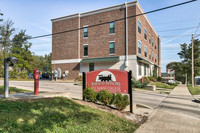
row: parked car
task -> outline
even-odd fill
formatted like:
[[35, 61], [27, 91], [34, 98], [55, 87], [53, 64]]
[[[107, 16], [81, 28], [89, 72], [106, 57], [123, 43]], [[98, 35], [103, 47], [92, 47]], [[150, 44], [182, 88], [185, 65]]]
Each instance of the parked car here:
[[29, 73], [28, 76], [29, 79], [33, 79], [33, 73]]

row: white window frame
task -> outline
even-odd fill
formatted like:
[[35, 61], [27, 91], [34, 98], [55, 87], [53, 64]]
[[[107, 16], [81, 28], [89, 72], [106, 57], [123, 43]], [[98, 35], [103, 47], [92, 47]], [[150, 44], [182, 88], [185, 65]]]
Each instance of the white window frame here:
[[[115, 55], [116, 49], [114, 53], [115, 54], [110, 54], [110, 45], [109, 47], [109, 55]], [[115, 41], [109, 41], [109, 46], [111, 42], [112, 44], [114, 42], [115, 44]], [[115, 49], [115, 48], [114, 47], [114, 49]]]
[[88, 29], [88, 25], [84, 25], [83, 28], [83, 39], [87, 39], [89, 37], [84, 37], [84, 28], [86, 28], [87, 27]]

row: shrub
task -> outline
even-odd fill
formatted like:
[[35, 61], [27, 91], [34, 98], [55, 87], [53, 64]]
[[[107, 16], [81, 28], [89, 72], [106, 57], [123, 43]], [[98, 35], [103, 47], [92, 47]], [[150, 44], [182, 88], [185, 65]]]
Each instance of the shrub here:
[[158, 76], [157, 81], [162, 82], [165, 80], [161, 77], [159, 77]]
[[23, 73], [23, 72], [19, 74], [19, 78], [22, 79], [27, 79], [28, 77], [27, 73]]
[[141, 83], [140, 79], [139, 81], [133, 80], [132, 83], [132, 87], [135, 88], [145, 88], [146, 87], [148, 83], [146, 82]]
[[113, 101], [114, 97], [113, 99], [113, 94], [111, 93], [107, 90], [103, 90], [99, 92], [97, 98], [97, 100], [101, 102], [105, 105], [112, 104], [112, 103], [114, 100]]
[[123, 96], [122, 94], [118, 93], [117, 93], [115, 97], [114, 105], [118, 108], [116, 109], [122, 110], [126, 108], [126, 106], [130, 105], [129, 104], [128, 96], [126, 95]]
[[83, 92], [83, 99], [85, 100], [92, 101], [92, 102], [96, 101], [96, 98], [98, 93], [91, 88], [90, 87], [86, 88]]
[[157, 82], [157, 78], [155, 77], [149, 77], [150, 81]]
[[147, 77], [143, 77], [143, 79], [142, 77], [143, 83], [147, 83], [147, 85], [150, 81], [151, 80]]
[[19, 73], [15, 70], [11, 70], [10, 72], [9, 70], [10, 78], [15, 79], [17, 78], [18, 74]]

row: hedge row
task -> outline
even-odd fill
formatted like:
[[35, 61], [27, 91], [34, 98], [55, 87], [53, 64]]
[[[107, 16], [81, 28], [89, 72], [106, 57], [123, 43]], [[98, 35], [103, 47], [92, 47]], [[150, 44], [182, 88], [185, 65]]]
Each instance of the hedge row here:
[[95, 102], [100, 102], [105, 105], [110, 105], [114, 104], [117, 109], [122, 110], [126, 108], [129, 104], [129, 100], [127, 95], [123, 95], [119, 93], [114, 94], [109, 92], [108, 90], [103, 90], [99, 92], [99, 93], [93, 90], [94, 89], [89, 87], [87, 88], [83, 91], [83, 99], [88, 101]]

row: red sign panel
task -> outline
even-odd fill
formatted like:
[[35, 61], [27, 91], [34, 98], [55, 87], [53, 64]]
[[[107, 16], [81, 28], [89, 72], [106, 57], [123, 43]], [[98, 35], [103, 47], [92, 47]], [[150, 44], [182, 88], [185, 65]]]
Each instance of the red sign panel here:
[[98, 92], [102, 90], [107, 90], [112, 93], [116, 93], [118, 92], [124, 94], [128, 94], [128, 72], [126, 71], [111, 69], [100, 69], [102, 70], [97, 70], [86, 73], [86, 87], [90, 87], [94, 89], [94, 90]]

